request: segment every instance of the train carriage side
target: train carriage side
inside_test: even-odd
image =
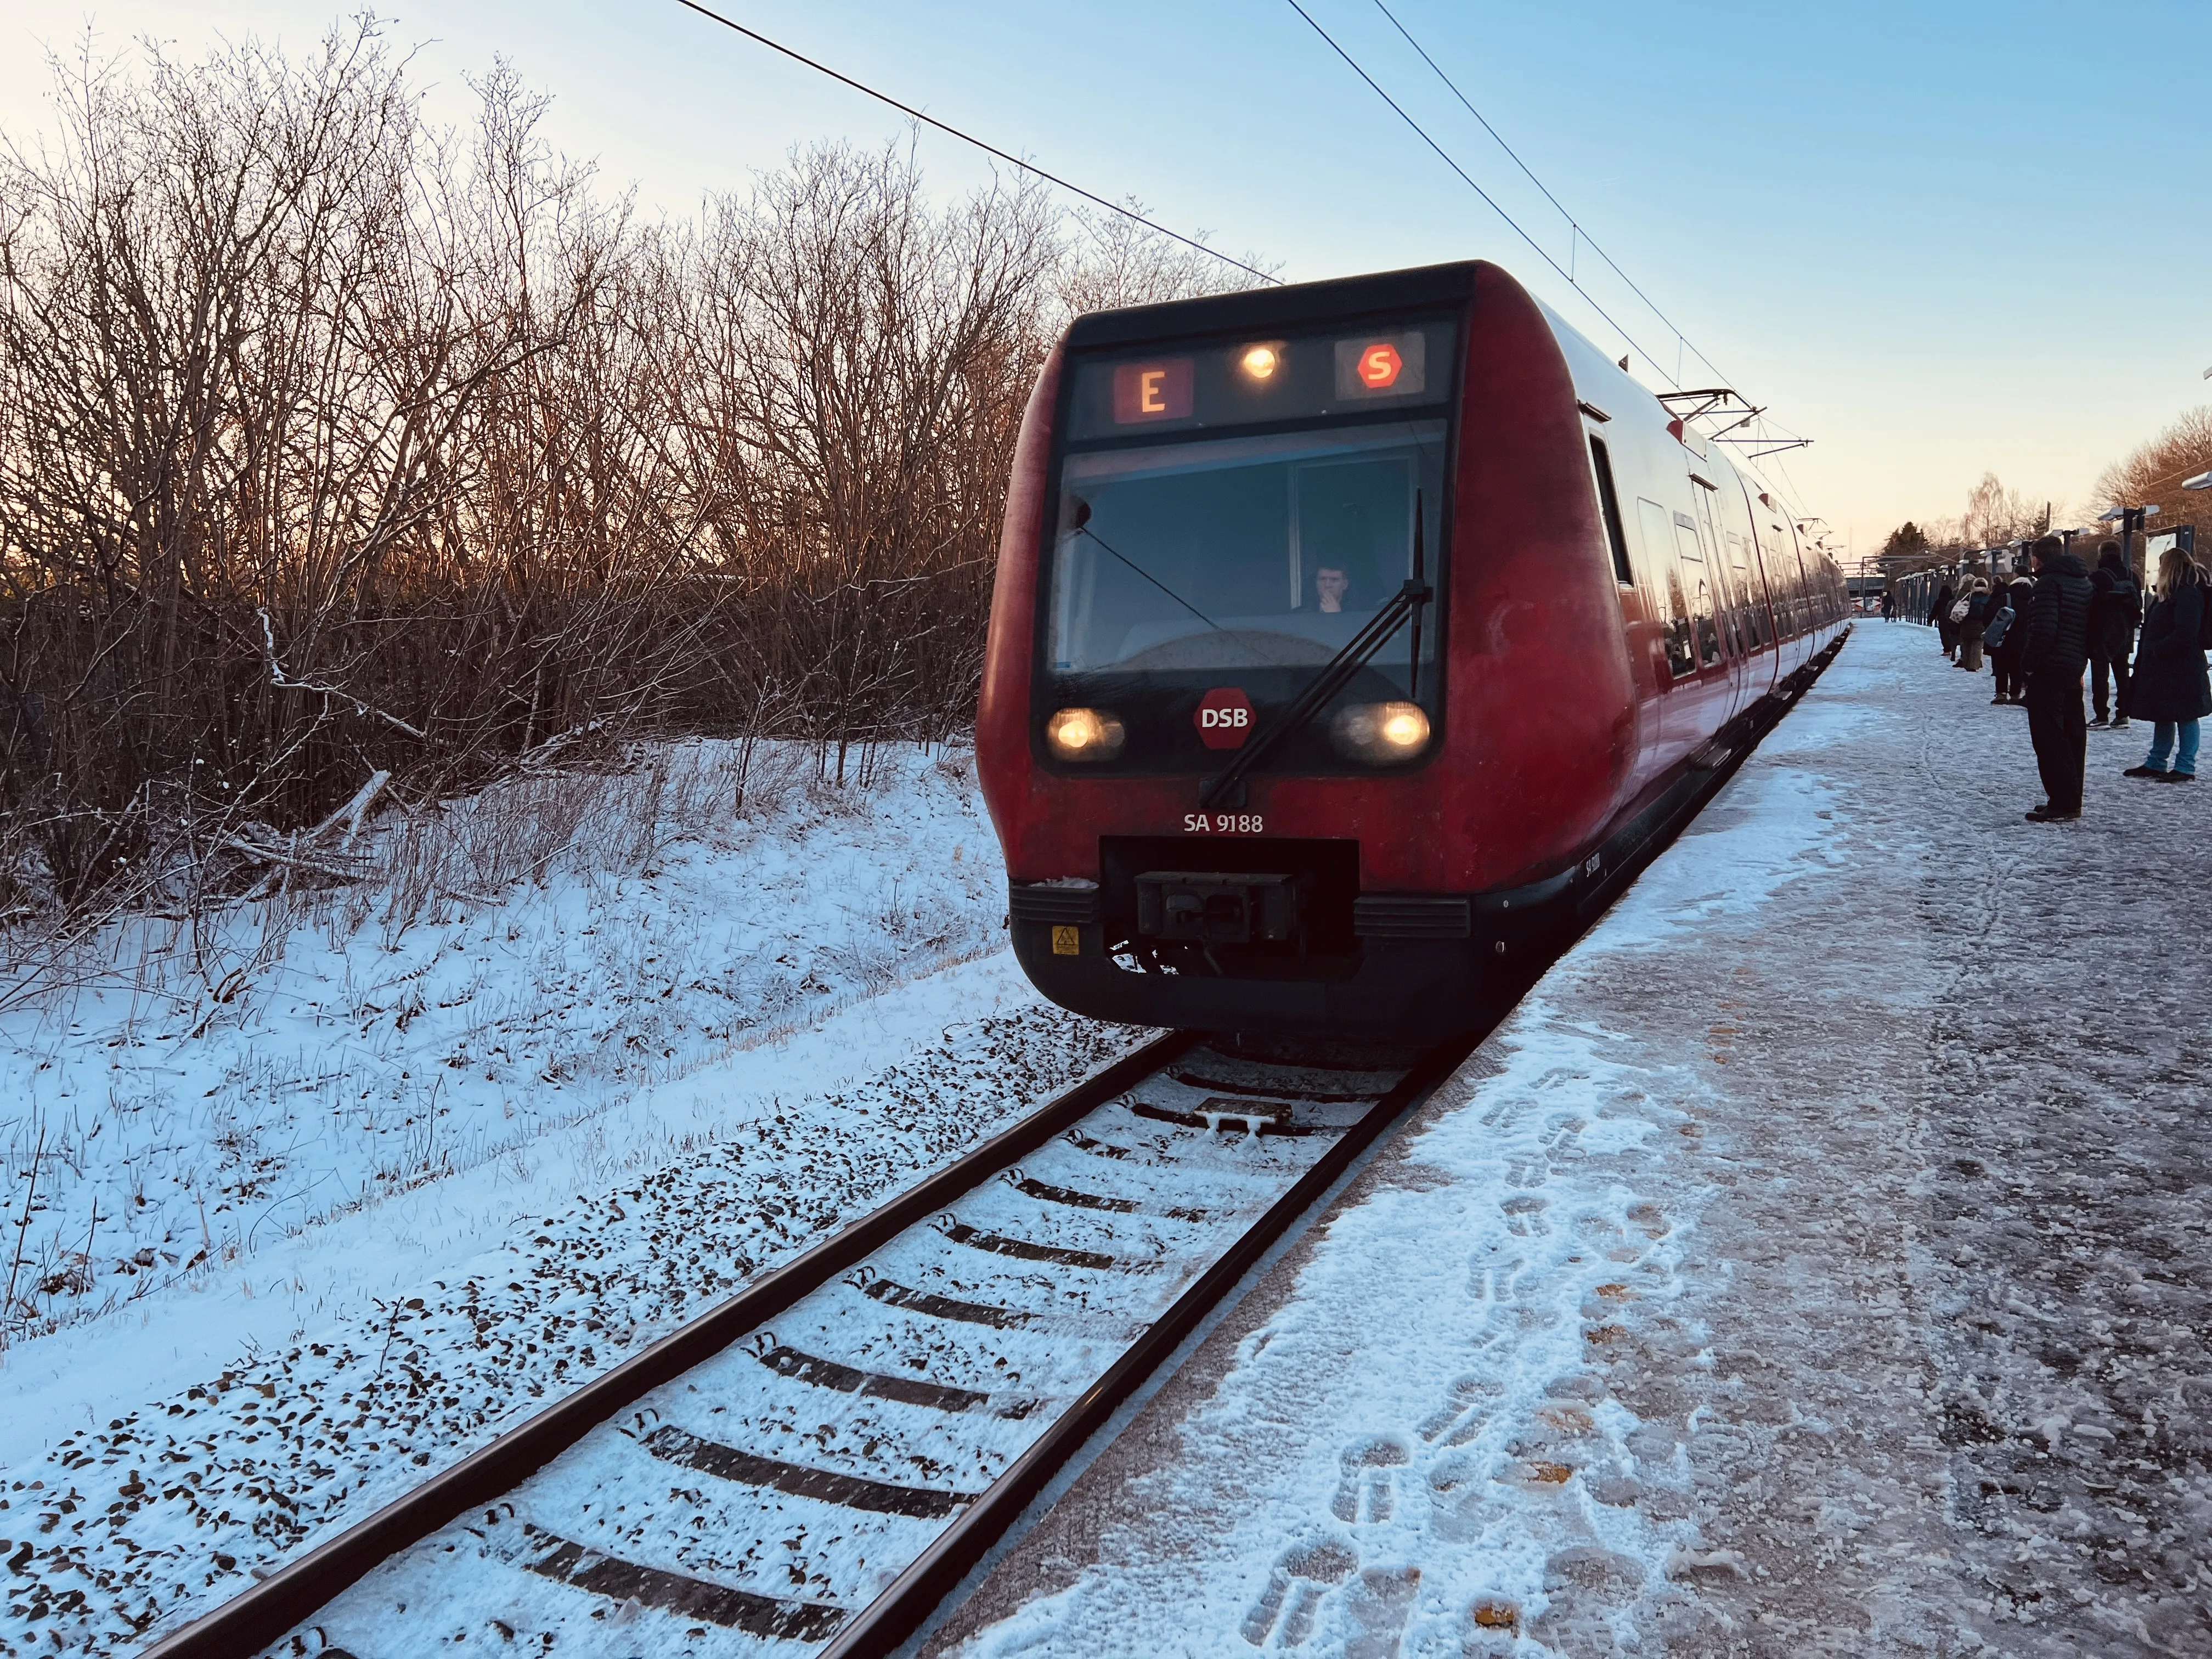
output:
[[[1571,327],[1547,312],[1572,370],[1591,452],[1595,488],[1607,510],[1626,627],[1637,662],[1645,727],[1662,734],[1644,754],[1640,783],[1663,775],[1808,661],[1832,637],[1842,619],[1841,582],[1832,562],[1802,543],[1790,514],[1765,483],[1716,445],[1673,423],[1663,404]]]

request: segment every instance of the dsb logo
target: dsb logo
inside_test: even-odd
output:
[[[1254,710],[1249,699],[1241,689],[1230,687],[1211,690],[1203,696],[1194,715],[1194,722],[1204,745],[1218,750],[1242,747],[1254,723]]]

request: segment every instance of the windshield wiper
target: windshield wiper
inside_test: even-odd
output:
[[[1216,631],[1222,631],[1220,626],[1182,597],[1105,541],[1088,526],[1092,510],[1088,501],[1078,496],[1073,533],[1087,537],[1117,561]]]
[[[1418,698],[1421,615],[1434,592],[1424,579],[1423,527],[1420,492],[1417,492],[1413,551],[1413,574],[1395,596],[1316,674],[1299,696],[1272,720],[1259,724],[1228,767],[1206,782],[1200,794],[1200,809],[1243,805],[1245,775],[1275,748],[1331,702],[1409,619],[1413,629],[1409,691]]]

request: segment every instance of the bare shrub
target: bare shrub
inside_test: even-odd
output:
[[[131,905],[174,908],[349,878],[327,842],[297,842],[380,774],[398,781],[378,801],[452,799],[510,771],[542,781],[483,794],[459,842],[395,837],[403,871],[381,889],[398,926],[442,892],[504,883],[578,834],[565,773],[616,766],[629,738],[690,732],[738,737],[733,775],[647,781],[744,811],[792,780],[753,772],[763,740],[798,738],[832,782],[869,781],[886,742],[945,740],[971,720],[1006,471],[1029,385],[1067,308],[1200,292],[1233,270],[1115,219],[1071,222],[1026,184],[933,205],[909,151],[818,144],[689,222],[647,223],[543,140],[544,104],[502,67],[477,85],[479,117],[461,134],[428,126],[399,60],[363,17],[297,64],[250,43],[188,64],[149,44],[137,67],[56,64],[63,126],[52,145],[0,151],[0,931],[51,952]]]

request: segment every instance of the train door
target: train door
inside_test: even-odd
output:
[[[1689,600],[1690,618],[1696,653],[1695,672],[1703,676],[1724,667],[1713,575],[1706,560],[1696,520],[1679,510],[1673,514],[1677,558],[1680,568],[1682,586]]]
[[[1773,591],[1771,574],[1760,558],[1751,506],[1741,477],[1730,468],[1713,504],[1725,546],[1725,556],[1742,600],[1741,629],[1753,654],[1747,689],[1753,699],[1771,690],[1775,680],[1778,596]]]
[[[1750,650],[1743,624],[1744,599],[1728,562],[1713,508],[1713,498],[1718,487],[1698,472],[1691,472],[1697,532],[1711,580],[1720,636],[1728,659],[1731,712],[1745,706]]]
[[[1688,611],[1694,665],[1692,675],[1680,684],[1668,706],[1666,728],[1669,748],[1680,751],[1700,744],[1727,720],[1732,695],[1731,668],[1723,651],[1714,568],[1706,557],[1695,518],[1678,509],[1672,513],[1677,570]]]
[[[1802,640],[1805,627],[1805,601],[1803,576],[1792,545],[1784,538],[1777,517],[1762,500],[1753,507],[1753,523],[1758,550],[1766,570],[1782,643],[1779,666],[1784,673],[1796,668],[1808,654]]]
[[[1675,527],[1668,508],[1646,498],[1638,498],[1638,523],[1652,578],[1661,591],[1661,632],[1668,685],[1694,676],[1698,669],[1690,600],[1675,552]]]
[[[1634,669],[1639,702],[1653,694],[1663,694],[1670,680],[1663,648],[1663,627],[1656,614],[1651,593],[1638,584],[1608,445],[1592,433],[1589,443],[1601,520],[1614,574],[1624,630]]]

